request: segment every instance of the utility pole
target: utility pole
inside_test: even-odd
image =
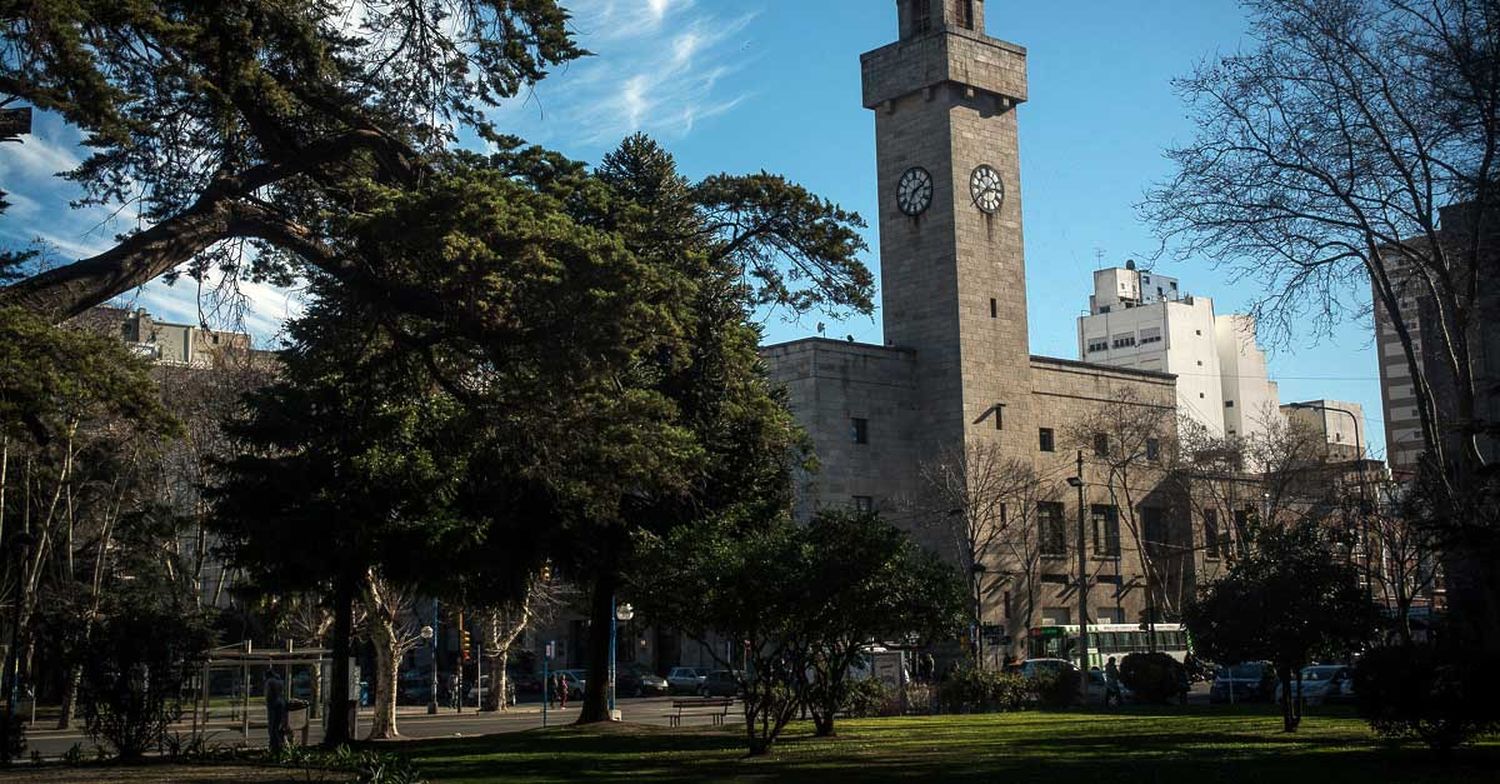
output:
[[[1079,651],[1080,691],[1085,705],[1088,697],[1088,661],[1089,635],[1087,627],[1089,617],[1088,606],[1088,598],[1089,588],[1086,545],[1084,458],[1083,449],[1077,451],[1076,475],[1067,480],[1077,491],[1077,539],[1079,610],[1079,634],[1078,643]]]
[[[460,646],[459,658],[455,674],[457,713],[462,713],[464,695],[463,686],[463,674],[468,652],[465,639],[467,632],[467,627],[465,626],[463,609],[459,608],[457,616],[457,624]]]

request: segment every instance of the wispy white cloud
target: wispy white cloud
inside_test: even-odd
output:
[[[144,227],[132,208],[71,208],[69,203],[84,195],[77,184],[58,176],[76,167],[88,153],[80,134],[56,116],[38,111],[32,133],[21,143],[0,147],[0,188],[6,189],[10,206],[0,217],[0,246],[40,248],[43,266],[67,264],[102,252],[114,245],[120,234]],[[116,298],[115,304],[144,307],[160,318],[224,329],[247,329],[260,344],[269,344],[280,331],[285,320],[301,312],[300,292],[242,280],[229,296],[231,289],[221,285],[223,277],[216,275],[202,284],[186,278],[171,286],[159,280]]]
[[[569,4],[578,38],[595,56],[574,63],[541,83],[524,101],[516,101],[500,110],[496,118],[502,126],[540,143],[571,148],[608,145],[633,132],[642,131],[664,138],[680,138],[692,132],[700,121],[732,111],[749,97],[748,93],[729,87],[728,77],[750,64],[747,30],[757,16],[757,10],[740,3],[731,14],[690,0],[580,0]]]

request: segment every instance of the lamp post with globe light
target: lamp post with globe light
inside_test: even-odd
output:
[[[634,616],[633,606],[629,603],[617,603],[612,618],[609,652],[609,708],[612,718],[616,709],[617,653],[618,623],[631,621]]]
[[[420,635],[423,640],[431,643],[431,693],[427,713],[432,714],[437,714],[437,653],[434,627],[430,625],[424,625],[420,631]]]

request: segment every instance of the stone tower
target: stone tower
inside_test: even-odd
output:
[[[864,105],[876,114],[884,329],[890,345],[915,351],[916,371],[912,426],[918,460],[943,448],[959,447],[971,437],[998,438],[1009,453],[1028,456],[1036,449],[1024,270],[1017,108],[1027,97],[1026,50],[985,35],[983,0],[897,0],[900,40],[862,56]]]

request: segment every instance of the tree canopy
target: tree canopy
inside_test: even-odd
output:
[[[507,152],[517,146],[489,121],[485,112],[562,64],[587,54],[572,41],[568,13],[553,0],[321,0],[313,3],[240,0],[206,6],[176,2],[118,3],[102,0],[66,4],[12,4],[1,8],[0,91],[55,113],[82,131],[93,154],[68,176],[84,189],[82,203],[136,211],[142,225],[104,253],[34,275],[0,290],[0,303],[20,305],[56,321],[166,274],[203,275],[212,269],[285,284],[311,267],[390,309],[461,324],[470,331],[504,327],[485,320],[492,298],[505,296],[503,272],[445,265],[416,269],[381,253],[392,238],[366,217],[392,211],[435,215],[454,198],[453,155],[465,139]],[[711,176],[692,191],[712,220],[696,228],[756,283],[758,300],[802,311],[817,306],[871,311],[872,277],[856,259],[860,220],[777,176]],[[531,155],[520,161],[539,168],[506,175],[577,183],[581,169],[554,157]],[[509,239],[560,253],[597,238],[542,235]],[[495,253],[518,252],[518,245],[499,244]],[[516,194],[491,181],[502,200]]]
[[[1294,731],[1300,721],[1300,708],[1294,695],[1294,681],[1303,667],[1322,659],[1340,659],[1371,639],[1378,616],[1359,585],[1355,567],[1338,559],[1314,525],[1300,525],[1284,529],[1268,528],[1259,534],[1254,550],[1234,562],[1226,576],[1208,587],[1204,595],[1187,606],[1183,617],[1203,657],[1224,664],[1263,660],[1271,662],[1281,683],[1285,730]]]

